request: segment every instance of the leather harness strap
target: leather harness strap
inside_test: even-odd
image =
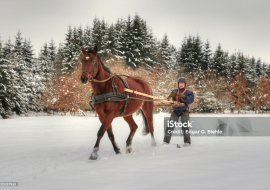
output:
[[[187,109],[189,109],[189,105],[185,102],[187,101],[183,101],[185,100],[181,97],[179,99],[184,103],[187,105]],[[186,112],[184,111],[183,110],[180,114],[178,113],[174,110],[175,113],[179,116],[180,116],[184,113]],[[178,99],[179,89],[178,90],[176,96],[176,101]],[[182,93],[183,95],[186,91],[186,88]]]
[[[105,93],[106,94],[94,95],[92,93],[92,99],[89,103],[92,108],[93,108],[92,103],[93,105],[97,103],[102,103],[106,101],[125,101],[125,103],[122,107],[118,116],[118,117],[125,113],[127,107],[127,103],[129,98],[129,92],[126,92],[126,94],[123,94],[119,93],[113,77],[112,78],[112,86],[113,92]],[[116,74],[113,74],[117,77],[122,81],[125,87],[125,88],[129,88],[128,84],[127,83],[123,78]]]

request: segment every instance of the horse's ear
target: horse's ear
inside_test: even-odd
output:
[[[96,44],[93,50],[93,52],[96,56],[97,55],[98,49]]]
[[[83,55],[87,53],[87,51],[82,47],[81,46],[81,51]]]

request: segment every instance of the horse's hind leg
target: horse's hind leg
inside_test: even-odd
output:
[[[126,143],[126,153],[130,153],[132,150],[132,140],[135,133],[138,127],[133,118],[131,114],[130,116],[124,117],[124,120],[129,124],[130,130],[131,130],[127,140]]]
[[[152,146],[156,146],[156,144],[154,136],[153,120],[153,102],[144,102],[142,106],[142,109],[147,121],[148,128],[151,135],[152,141]]]
[[[113,146],[114,150],[116,153],[117,154],[121,153],[120,152],[120,150],[116,142],[115,141],[114,135],[112,129],[112,125],[109,125],[111,126],[107,129],[107,133],[109,138],[110,139]]]

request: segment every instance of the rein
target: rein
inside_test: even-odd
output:
[[[98,60],[98,56],[96,56],[96,55],[92,53],[88,53],[94,55],[95,57],[96,61],[94,67],[92,71],[86,70],[82,70],[82,73],[86,73],[88,77],[88,73],[92,74],[91,75],[89,78],[89,82],[93,81],[94,82],[102,83],[108,81],[110,79],[112,79],[113,81],[112,80],[113,88],[113,92],[116,88],[117,93],[118,92],[117,88],[114,82],[113,77],[114,76],[116,75],[110,73],[110,77],[106,79],[102,80],[98,80],[93,78],[95,73],[95,71],[97,67]],[[133,78],[139,80],[140,80],[147,82],[150,86],[149,82],[144,79],[132,76],[124,75],[117,75],[119,76],[123,76],[129,78]],[[123,100],[131,99],[135,99],[145,101],[158,101],[156,100],[149,100],[133,97],[128,96],[130,97],[127,98]],[[155,90],[157,90],[161,93],[165,94],[169,94],[171,93],[166,93],[161,91],[157,89]]]

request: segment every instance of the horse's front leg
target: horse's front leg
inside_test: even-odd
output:
[[[111,123],[113,119],[114,118],[110,119],[109,118],[108,116],[105,121],[103,121],[101,126],[97,134],[97,139],[96,143],[94,147],[94,149],[89,158],[91,160],[96,160],[98,158],[98,154],[97,154],[99,150],[99,146],[101,139],[102,138],[104,134],[108,129],[111,125]]]
[[[120,152],[121,154],[120,149],[115,141],[114,135],[112,129],[112,125],[110,125],[107,131],[109,139],[110,139],[113,146],[114,150],[116,154],[120,154]]]

